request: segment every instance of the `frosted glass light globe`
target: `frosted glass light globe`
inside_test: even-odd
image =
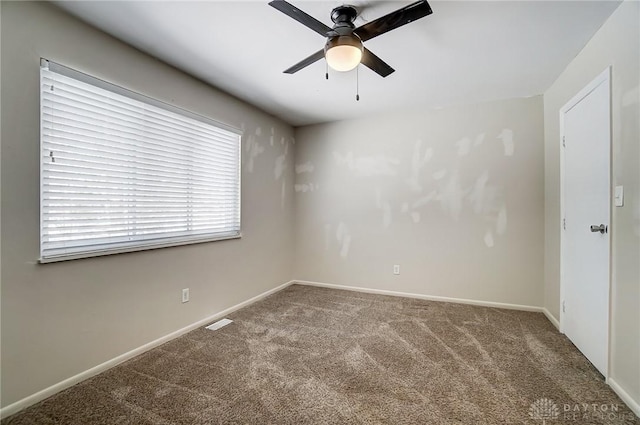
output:
[[[330,48],[326,51],[325,55],[328,65],[333,69],[337,71],[344,72],[354,69],[360,62],[362,58],[362,50],[356,46],[350,45],[338,45]]]

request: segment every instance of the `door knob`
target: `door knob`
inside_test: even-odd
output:
[[[601,225],[591,225],[590,228],[591,232],[599,232],[602,234],[606,233],[607,231],[607,226],[603,224],[599,224]]]

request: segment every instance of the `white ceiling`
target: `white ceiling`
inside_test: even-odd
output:
[[[431,1],[434,14],[366,42],[365,46],[397,70],[387,78],[382,78],[363,66],[359,71],[360,101],[355,100],[356,72],[341,73],[331,72],[329,81],[325,80],[325,61],[320,61],[292,75],[282,74],[283,70],[323,47],[325,41],[321,36],[271,7],[265,1],[56,1],[57,5],[94,26],[158,58],[295,125],[300,125],[358,117],[400,108],[440,106],[543,94],[620,3],[611,1]],[[347,0],[362,11],[356,22],[357,26],[411,3],[411,1],[377,1]],[[331,9],[344,2],[289,0],[293,4],[329,26]]]

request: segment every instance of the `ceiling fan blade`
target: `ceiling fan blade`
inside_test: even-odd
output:
[[[395,11],[368,23],[356,28],[353,32],[359,36],[363,42],[409,23],[416,20],[429,15],[432,13],[432,9],[426,0],[421,0]]]
[[[271,6],[285,14],[318,33],[324,37],[331,29],[331,28],[284,0],[274,0],[268,3]]]
[[[395,71],[395,70],[382,60],[370,51],[364,47],[361,63],[369,68],[381,76],[385,77],[389,75]]]
[[[324,50],[322,49],[306,58],[294,65],[282,72],[289,74],[292,74],[310,65],[323,58],[324,58]]]

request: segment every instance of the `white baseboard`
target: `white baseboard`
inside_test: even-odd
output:
[[[542,308],[542,311],[547,318],[556,328],[556,329],[560,330],[560,325],[559,320],[554,317],[546,308]]]
[[[495,302],[457,298],[410,293],[395,291],[341,285],[318,282],[299,280],[295,280],[294,283],[303,285],[345,290],[384,295],[406,297],[433,301],[455,303],[497,308],[537,312],[543,312],[543,307]]]
[[[0,409],[0,420],[14,414],[61,391],[109,369],[121,363],[180,336],[199,327],[215,321],[235,311],[258,301],[295,283],[293,280],[285,283],[242,302],[201,320],[130,351],[122,354],[114,358],[85,371],[71,377]]]
[[[621,399],[634,413],[640,419],[640,401],[634,400],[612,377],[606,380],[608,384]]]

